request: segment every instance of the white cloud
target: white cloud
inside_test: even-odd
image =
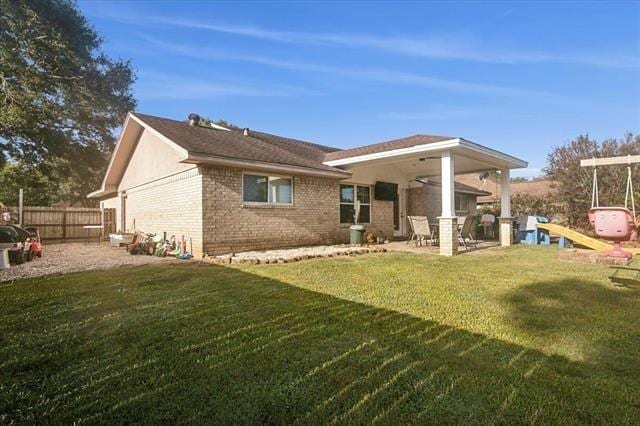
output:
[[[161,41],[150,38],[144,38],[150,43],[166,52],[178,55],[200,59],[216,60],[221,61],[227,60],[253,63],[290,70],[332,74],[360,80],[365,80],[392,84],[439,89],[454,92],[519,97],[524,96],[544,98],[548,100],[567,101],[566,97],[546,92],[490,84],[474,83],[435,77],[425,75],[385,69],[373,68],[359,68],[339,67],[276,59],[262,56],[237,54],[205,47],[197,47]]]
[[[204,99],[222,97],[291,97],[305,95],[316,95],[319,93],[289,86],[283,87],[270,88],[226,82],[218,82],[207,79],[193,78],[186,76],[161,73],[150,71],[143,71],[136,85],[136,93],[138,97],[149,100],[156,99],[184,100],[195,99]]]
[[[118,3],[118,10],[92,2],[82,2],[86,13],[90,16],[131,25],[163,25],[201,30],[290,44],[319,45],[352,48],[365,48],[412,56],[436,59],[460,60],[499,64],[522,64],[547,63],[585,65],[603,67],[625,67],[640,68],[640,47],[636,45],[625,51],[619,48],[604,52],[549,52],[532,50],[525,47],[506,44],[489,48],[475,39],[452,34],[431,35],[427,36],[403,35],[377,36],[379,35],[323,32],[285,31],[268,29],[255,25],[221,23],[210,20],[181,19],[175,16],[157,16],[143,14],[139,9],[122,3]],[[494,18],[499,20],[512,13],[511,8]]]
[[[435,59],[449,59],[502,64],[520,64],[543,63],[577,64],[607,67],[640,67],[640,56],[636,54],[588,54],[552,53],[533,51],[515,47],[504,47],[500,49],[488,49],[469,40],[460,40],[450,35],[438,37],[393,36],[383,37],[370,35],[337,33],[317,33],[290,31],[280,31],[265,29],[257,26],[233,25],[157,16],[148,18],[150,21],[166,25],[197,29],[292,44],[322,45],[352,48],[365,48],[381,50],[393,53]]]

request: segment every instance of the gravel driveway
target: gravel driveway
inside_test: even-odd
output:
[[[0,271],[0,282],[10,280],[48,275],[52,274],[101,269],[108,269],[126,265],[139,265],[162,262],[183,262],[171,257],[166,258],[144,255],[129,255],[124,248],[112,248],[106,245],[74,243],[67,244],[57,244],[45,245],[42,258],[36,258],[30,262],[20,265],[12,265],[7,269]]]

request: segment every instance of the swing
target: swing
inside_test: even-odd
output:
[[[620,244],[623,241],[627,241],[635,239],[637,235],[637,229],[635,221],[636,215],[632,181],[631,167],[627,164],[627,181],[625,197],[625,207],[599,207],[598,193],[597,170],[595,165],[593,171],[592,206],[588,214],[589,220],[594,229],[597,236],[607,240],[613,241],[614,245],[612,250],[607,252],[607,256],[628,259],[632,257],[631,253],[622,250]],[[632,212],[628,208],[629,194],[631,199]]]

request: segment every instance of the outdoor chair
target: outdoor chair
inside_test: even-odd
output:
[[[428,219],[426,216],[408,216],[411,232],[410,238],[407,244],[415,238],[415,243],[417,247],[419,243],[422,246],[423,241],[427,241],[430,245],[434,245],[436,242],[436,238],[435,233],[431,231]]]
[[[465,219],[463,224],[458,233],[458,242],[462,245],[468,250],[469,246],[474,246],[472,247],[477,248],[477,242],[473,235],[473,231],[476,225],[477,221],[476,216],[467,216]]]

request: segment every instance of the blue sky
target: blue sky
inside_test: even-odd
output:
[[[131,59],[139,77],[135,87],[139,111],[183,120],[192,111],[215,119],[222,118],[241,126],[344,148],[421,133],[462,137],[528,160],[531,168],[513,174],[529,176],[539,173],[551,148],[586,132],[598,140],[640,131],[640,2],[459,2],[330,3],[314,2],[279,3],[259,2],[85,2],[78,5],[105,40],[105,50],[112,56]]]

